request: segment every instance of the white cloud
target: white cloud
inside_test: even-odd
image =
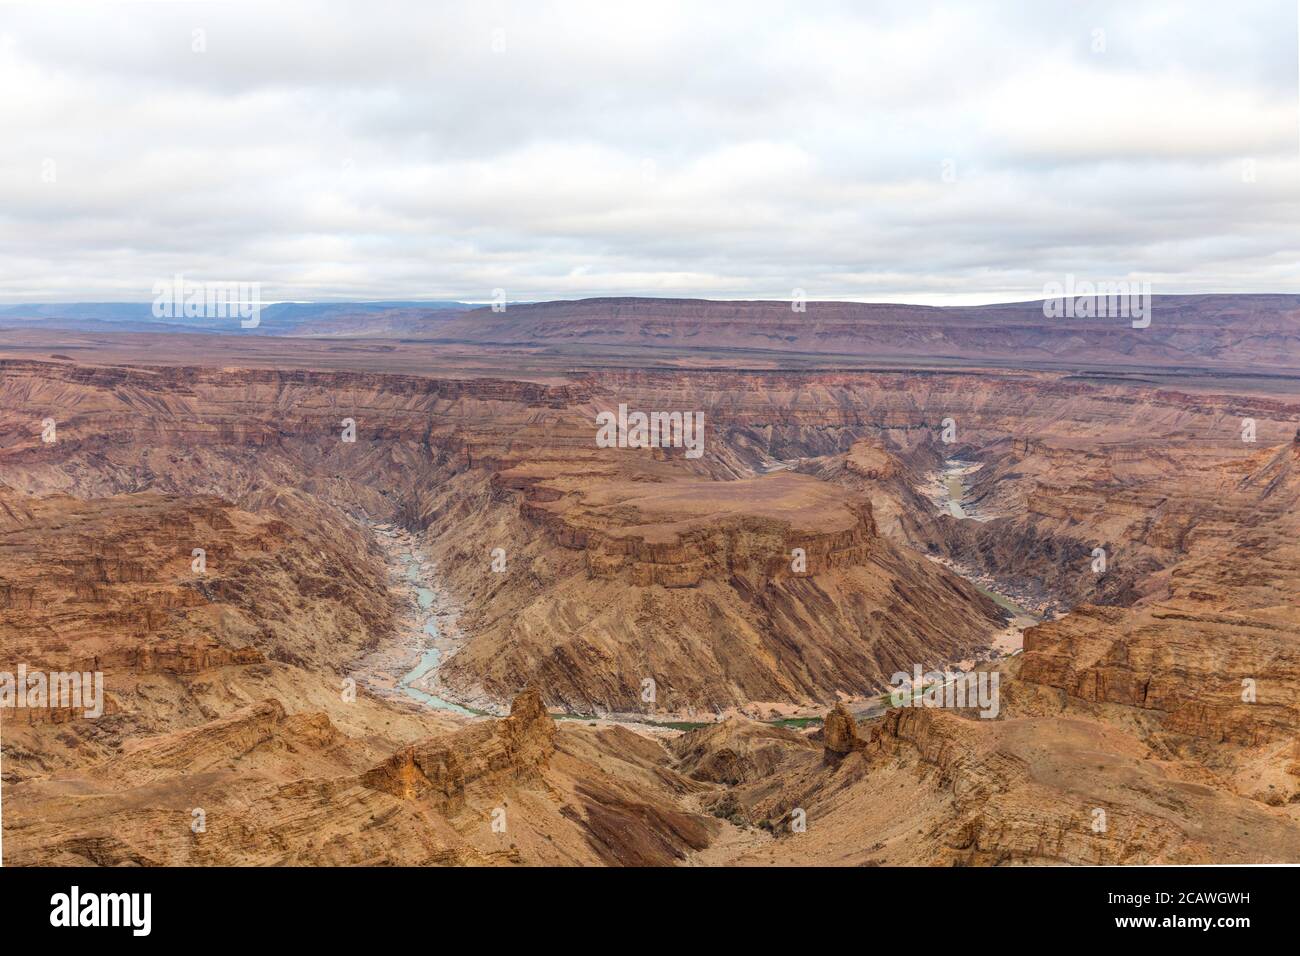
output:
[[[486,298],[500,285],[516,300],[603,294],[785,296],[797,285],[815,297],[940,301],[1029,297],[1061,274],[1152,277],[1159,291],[1294,291],[1300,263],[1300,130],[1295,9],[1263,0],[1235,4],[1230,17],[1218,3],[917,3],[876,4],[657,3],[265,4],[0,5],[0,300],[146,299],[156,277],[174,274],[263,282],[268,298]],[[194,30],[204,30],[205,52],[193,51]]]

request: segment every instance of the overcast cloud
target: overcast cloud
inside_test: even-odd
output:
[[[159,277],[261,282],[264,299],[488,299],[499,286],[513,300],[627,294],[776,299],[802,287],[810,298],[945,302],[1032,298],[1067,273],[1093,279],[1149,278],[1157,292],[1300,291],[1300,43],[1295,0],[1214,2],[766,3],[387,3],[0,4],[0,301],[148,301]]]

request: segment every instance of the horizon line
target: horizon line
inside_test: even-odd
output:
[[[1067,296],[1044,296],[1008,299],[997,297],[989,298],[973,293],[968,295],[981,301],[951,302],[914,300],[932,297],[919,294],[910,302],[911,295],[904,293],[901,299],[878,299],[819,297],[803,297],[805,303],[911,306],[938,308],[968,308],[1003,305],[1024,305],[1061,299]],[[613,299],[660,301],[735,303],[789,303],[795,299],[790,296],[770,298],[627,294],[603,294],[572,297],[507,299],[508,305],[533,305]],[[400,298],[373,298],[274,299],[259,302],[262,307],[277,305],[422,305],[457,304],[475,307],[487,307],[495,303],[493,299],[463,299],[451,297],[410,299]],[[27,299],[7,301],[0,297],[0,309],[27,306],[79,306],[134,305],[151,308],[154,300],[80,298],[74,299],[40,300]],[[1153,292],[1152,297],[1259,296],[1300,296],[1300,291]],[[1068,298],[1087,298],[1094,296],[1076,295]],[[954,296],[965,298],[967,294],[958,293]]]

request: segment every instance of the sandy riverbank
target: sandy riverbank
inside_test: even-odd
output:
[[[419,538],[402,528],[377,524],[372,528],[389,565],[389,587],[399,595],[401,610],[393,638],[361,660],[355,673],[358,682],[376,694],[408,700],[438,711],[443,715],[456,715],[468,718],[495,713],[497,708],[481,705],[489,703],[463,700],[439,681],[439,665],[460,649],[466,640],[458,625],[459,613],[450,596],[437,586],[433,565],[422,558]]]

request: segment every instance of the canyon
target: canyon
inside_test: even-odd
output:
[[[1157,298],[1152,328],[1045,318],[1038,304],[952,311],[810,302],[804,315],[784,304],[602,299],[445,312],[433,332],[412,332],[419,310],[328,314],[297,337],[41,327],[0,330],[0,670],[102,671],[108,696],[102,718],[63,709],[0,710],[5,862],[13,864],[888,865],[1300,862],[1300,347],[1295,296]],[[672,447],[600,447],[596,420],[620,407],[703,415],[704,455]],[[995,672],[1001,696],[996,718],[889,698],[899,672]]]

